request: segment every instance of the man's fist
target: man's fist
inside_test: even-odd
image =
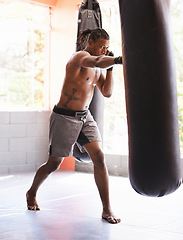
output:
[[[114,60],[115,64],[122,64],[122,56],[118,56],[120,57],[116,57]]]
[[[108,50],[107,49],[106,55],[109,56],[114,56],[113,52]]]

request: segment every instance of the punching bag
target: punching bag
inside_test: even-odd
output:
[[[97,0],[83,0],[79,8],[78,19],[78,26],[77,37],[79,36],[80,32],[85,31],[83,30],[89,29],[102,28],[102,17],[100,8],[99,4]],[[78,43],[76,43],[77,45],[77,49],[78,47]]]
[[[81,4],[79,8],[78,21],[78,35],[76,36],[79,36],[80,32],[85,30],[88,29],[102,28],[102,22],[101,13],[100,9],[99,4],[96,0],[84,0]],[[89,109],[97,124],[99,128],[101,136],[103,136],[103,116],[104,110],[103,112],[104,106],[104,100],[102,95],[97,87],[95,87],[93,96]],[[82,148],[78,147],[78,143],[76,143],[74,147],[73,156],[74,156],[76,160],[86,162],[91,162],[91,160],[87,152]],[[78,47],[78,42],[77,44],[77,49]]]
[[[126,100],[129,142],[129,177],[132,186],[138,193],[149,196],[162,196],[170,193],[176,190],[181,184],[181,169],[179,143],[178,116],[176,81],[173,48],[173,42],[171,34],[170,11],[170,0],[119,0],[122,35],[122,46]]]

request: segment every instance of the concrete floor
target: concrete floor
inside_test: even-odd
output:
[[[122,223],[115,225],[109,224],[105,221],[101,219],[101,205],[100,200],[93,178],[93,174],[88,174],[76,172],[62,171],[59,170],[51,175],[41,187],[38,193],[37,199],[42,211],[34,212],[26,210],[25,193],[33,179],[34,173],[30,173],[0,176],[0,239],[5,240],[96,240],[161,240],[183,240],[183,188],[182,186],[173,194],[160,198],[151,198],[142,196],[136,193],[131,187],[127,178],[117,177],[110,177],[110,185],[111,203],[114,213],[122,219]]]

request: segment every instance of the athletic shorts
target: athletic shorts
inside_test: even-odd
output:
[[[85,144],[97,141],[101,142],[102,141],[100,133],[97,125],[94,119],[89,110],[85,111],[78,112],[62,109],[55,106],[50,116],[50,120],[49,141],[49,146],[50,144],[49,153],[50,155],[56,157],[64,157],[71,156],[73,153],[74,144],[76,143],[79,148],[81,152],[86,151],[82,148]]]

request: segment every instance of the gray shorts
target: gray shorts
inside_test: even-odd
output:
[[[50,124],[49,139],[49,143],[50,147],[49,152],[50,155],[56,157],[64,157],[71,156],[73,153],[74,144],[76,143],[82,153],[83,147],[84,145],[88,143],[97,141],[101,142],[101,136],[98,128],[96,123],[93,118],[89,110],[88,110],[85,115],[81,117],[79,116],[73,117],[75,116],[69,116],[60,114],[53,111],[52,112],[50,116]]]

